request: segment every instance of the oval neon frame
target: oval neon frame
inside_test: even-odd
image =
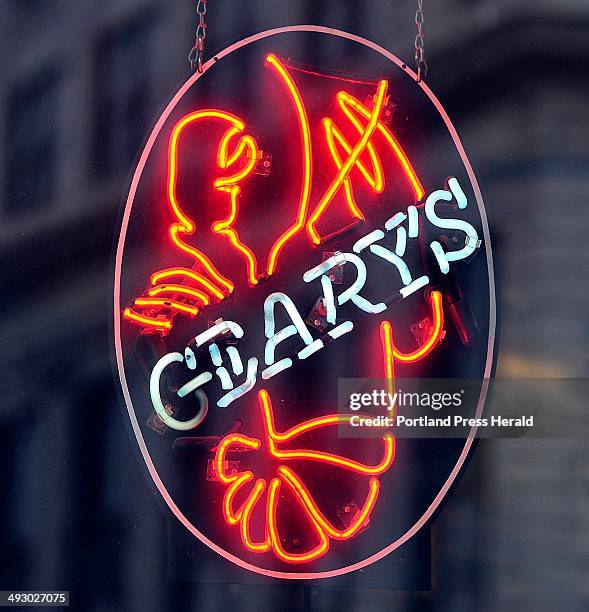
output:
[[[120,294],[121,266],[127,230],[134,199],[143,171],[156,139],[169,116],[183,96],[202,75],[197,72],[183,84],[162,113],[150,134],[133,175],[122,219],[115,260],[114,293],[114,337],[116,362],[121,385],[132,428],[150,475],[169,508],[188,531],[215,552],[244,569],[266,576],[283,579],[319,579],[335,577],[364,568],[382,559],[406,542],[424,526],[434,513],[451,487],[465,462],[476,434],[477,427],[471,428],[458,460],[438,493],[424,513],[404,534],[383,549],[359,562],[328,571],[316,572],[291,572],[270,570],[247,562],[217,545],[194,526],[177,506],[162,481],[150,455],[136,417],[125,375],[121,341],[121,311]],[[483,384],[475,415],[477,419],[481,417],[488,389],[488,380],[491,374],[496,326],[495,286],[493,270],[489,228],[481,192],[471,165],[455,128],[438,99],[423,81],[417,83],[417,75],[394,55],[376,43],[350,33],[322,26],[306,25],[295,25],[267,30],[240,40],[214,56],[220,59],[244,46],[274,35],[292,32],[314,32],[336,36],[357,42],[379,53],[413,78],[432,103],[442,118],[464,165],[475,196],[481,219],[487,263],[489,286],[489,330]],[[210,58],[203,66],[203,74],[217,62]]]

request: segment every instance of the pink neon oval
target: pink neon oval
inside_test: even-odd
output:
[[[120,297],[121,265],[127,230],[133,203],[143,170],[158,135],[169,116],[183,96],[200,77],[215,64],[215,60],[211,59],[204,64],[202,75],[197,72],[183,84],[162,113],[149,136],[133,175],[123,215],[115,259],[114,296],[114,331],[116,362],[124,398],[133,430],[150,475],[167,505],[185,528],[212,550],[243,569],[271,577],[285,579],[320,579],[334,577],[364,568],[382,559],[411,538],[425,525],[438,507],[459,473],[470,451],[477,427],[471,429],[458,460],[438,493],[422,516],[399,538],[376,553],[354,564],[323,572],[285,572],[266,569],[247,562],[223,549],[208,538],[193,525],[177,506],[164,485],[151,458],[137,420],[127,384],[124,367],[120,331],[121,323],[120,314],[121,310]],[[321,26],[297,25],[267,30],[241,40],[226,48],[215,56],[218,60],[246,45],[274,35],[291,32],[315,32],[336,36],[357,42],[378,52],[413,78],[432,103],[442,118],[464,165],[474,192],[481,219],[487,262],[489,285],[489,331],[483,384],[475,415],[477,419],[482,416],[492,365],[496,321],[495,288],[488,223],[481,192],[473,170],[456,130],[440,102],[423,81],[417,83],[417,75],[394,55],[376,43],[350,33]]]

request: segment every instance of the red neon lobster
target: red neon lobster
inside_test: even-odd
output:
[[[337,173],[310,213],[310,200],[313,175],[313,151],[309,121],[302,96],[286,66],[274,54],[266,56],[266,62],[285,86],[296,114],[301,140],[303,171],[295,218],[291,225],[279,235],[271,247],[265,265],[261,267],[251,246],[244,243],[235,227],[243,183],[251,178],[261,154],[255,139],[246,132],[246,124],[238,117],[222,110],[206,109],[194,112],[182,118],[173,129],[168,148],[167,200],[175,219],[167,231],[173,246],[191,259],[191,267],[175,267],[156,271],[150,278],[151,287],[123,311],[124,318],[146,329],[165,333],[172,328],[174,316],[180,314],[193,317],[214,300],[221,301],[234,290],[234,282],[221,273],[206,254],[186,241],[198,228],[178,203],[176,189],[178,158],[178,145],[185,129],[192,124],[207,121],[221,122],[226,128],[217,149],[217,165],[220,170],[234,170],[231,174],[213,180],[213,189],[225,195],[229,204],[229,215],[212,223],[212,232],[227,239],[230,247],[244,259],[246,277],[250,286],[256,285],[261,274],[269,276],[275,273],[284,247],[305,228],[309,241],[319,245],[322,239],[316,226],[342,189],[348,211],[354,219],[364,220],[365,216],[355,199],[350,173],[353,168],[357,168],[372,191],[378,193],[383,192],[385,181],[382,165],[371,139],[376,134],[382,136],[388,148],[400,165],[417,202],[424,196],[424,189],[409,160],[389,128],[381,120],[381,111],[386,104],[387,81],[378,82],[371,110],[349,93],[341,91],[336,95],[339,108],[358,133],[359,139],[352,147],[331,117],[323,119],[324,136]],[[369,167],[361,157],[367,152]]]
[[[381,459],[372,466],[339,455],[306,448],[288,448],[289,443],[300,443],[300,436],[318,429],[332,427],[349,420],[349,416],[338,414],[326,415],[303,422],[280,434],[275,427],[271,398],[266,390],[261,390],[258,395],[264,434],[264,441],[235,432],[225,436],[218,445],[214,460],[214,468],[220,482],[227,486],[224,496],[222,510],[225,522],[232,526],[238,526],[243,546],[252,553],[273,552],[276,557],[288,563],[305,563],[319,558],[328,552],[331,540],[344,541],[356,536],[368,524],[379,494],[380,482],[378,478],[393,465],[395,454],[395,440],[392,433],[386,433],[381,440],[383,446]],[[336,526],[327,518],[295,469],[288,463],[293,461],[317,462],[343,469],[368,478],[366,497],[348,525]],[[385,373],[391,393],[394,383],[394,362],[414,363],[423,359],[436,347],[442,337],[444,321],[441,292],[431,291],[431,301],[433,322],[429,336],[420,348],[405,354],[394,345],[391,323],[384,321],[381,325],[381,338]],[[307,550],[294,552],[285,549],[278,524],[278,500],[281,489],[289,493],[295,500],[316,540],[316,544]],[[271,480],[256,478],[252,470],[228,471],[228,455],[235,449],[245,449],[267,452],[278,464]],[[264,515],[263,535],[256,540],[252,535],[251,521],[256,508],[261,508]],[[245,497],[237,509],[235,501],[239,494]]]
[[[238,434],[229,434],[219,443],[214,460],[216,474],[223,484],[228,485],[223,502],[223,516],[228,525],[239,525],[242,542],[245,548],[254,553],[263,553],[271,550],[278,558],[289,563],[304,563],[321,557],[328,551],[330,540],[346,540],[357,534],[367,523],[378,497],[380,485],[377,477],[388,469],[394,461],[395,443],[392,434],[388,433],[382,437],[382,457],[372,466],[335,454],[299,448],[283,448],[304,434],[322,428],[332,427],[350,419],[344,415],[329,415],[306,421],[280,434],[275,427],[270,397],[266,390],[260,390],[259,397],[265,438],[264,449],[278,464],[274,477],[269,482],[262,478],[255,479],[252,470],[228,473],[226,457],[234,447],[262,450],[262,440]],[[324,515],[295,469],[287,464],[293,460],[325,463],[361,475],[368,477],[368,490],[365,501],[348,526],[341,528],[336,527]],[[283,545],[277,518],[278,497],[282,489],[291,494],[302,511],[317,541],[316,545],[301,552],[288,552]],[[255,542],[251,532],[251,519],[256,508],[266,495],[264,507],[264,535]],[[235,497],[246,487],[250,489],[239,508],[235,507]]]

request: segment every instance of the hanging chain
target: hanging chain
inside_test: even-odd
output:
[[[418,7],[415,16],[415,23],[417,27],[417,33],[415,39],[415,61],[417,69],[417,81],[419,82],[427,76],[427,63],[425,57],[423,32],[422,29],[424,22],[423,0],[417,0]]]
[[[198,70],[199,73],[202,73],[202,67],[204,51],[204,46],[206,35],[206,30],[207,26],[205,21],[205,17],[207,10],[207,0],[198,0],[196,8],[198,16],[198,24],[196,30],[195,43],[188,57],[192,70]]]

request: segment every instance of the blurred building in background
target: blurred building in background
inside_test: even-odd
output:
[[[0,412],[2,478],[0,588],[71,589],[80,610],[163,611],[190,598],[202,608],[342,610],[391,609],[451,611],[585,610],[589,608],[589,461],[584,443],[567,440],[482,440],[468,471],[434,527],[434,590],[430,593],[226,585],[166,585],[165,521],[129,442],[115,390],[110,363],[111,257],[120,203],[136,153],[159,110],[187,74],[187,58],[195,30],[195,2],[143,0],[78,1],[4,0],[0,9],[0,166],[1,348],[2,396]],[[589,83],[585,77],[589,54],[589,4],[581,0],[442,0],[426,2],[426,52],[431,70],[427,80],[457,126],[481,184],[493,233],[501,310],[498,376],[575,378],[588,376],[589,307],[588,270],[589,184]],[[413,52],[415,2],[407,0],[334,1],[209,0],[207,49],[216,50],[239,38],[267,28],[296,23],[322,24],[351,31],[375,40],[410,62]]]

